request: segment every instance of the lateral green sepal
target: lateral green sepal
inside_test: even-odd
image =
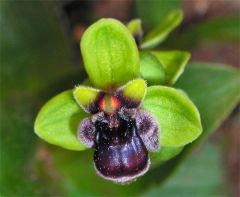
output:
[[[152,168],[156,167],[161,164],[171,159],[180,153],[181,153],[181,152],[184,148],[184,146],[176,147],[169,147],[161,146],[160,151],[156,153],[154,153],[150,152],[151,162],[151,166]]]
[[[164,86],[152,86],[148,88],[146,96],[142,105],[143,110],[147,111],[155,117],[158,122],[161,129],[161,133],[160,140],[162,146],[171,147],[183,146],[193,141],[200,135],[202,131],[202,127],[199,113],[197,109],[191,100],[184,94],[180,91],[176,89]]]
[[[80,123],[83,118],[87,117],[87,114],[79,107],[74,99],[72,94],[72,90],[69,90],[59,94],[48,101],[41,109],[36,118],[34,126],[34,130],[37,135],[44,140],[52,144],[60,146],[67,149],[74,150],[85,150],[86,148],[77,138],[77,133],[78,127]]]

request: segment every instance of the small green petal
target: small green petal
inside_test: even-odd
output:
[[[165,81],[165,72],[162,65],[155,56],[148,52],[141,52],[140,55],[140,72],[142,77],[146,80],[147,80],[149,86],[152,85],[160,85],[164,83]]]
[[[37,116],[34,127],[35,132],[39,137],[48,142],[52,144],[60,146],[67,149],[74,150],[82,150],[86,149],[85,145],[81,144],[77,138],[77,133],[78,127],[80,123],[83,118],[87,117],[87,114],[79,107],[74,99],[72,94],[72,90],[68,90],[54,97],[45,104],[40,111]]]
[[[81,45],[81,50],[85,68],[88,74],[90,80],[93,85],[98,88],[108,90],[118,87],[135,78],[139,76],[139,56],[137,47],[135,41],[126,26],[114,19],[102,19],[92,25],[87,29],[82,38]]]
[[[182,10],[175,10],[173,11],[163,19],[160,21],[159,25],[146,35],[146,37],[144,37],[141,46],[142,49],[146,49],[153,48],[165,40],[169,33],[180,24],[183,18],[183,14]]]
[[[191,100],[180,91],[176,89],[164,86],[153,86],[148,88],[146,96],[142,105],[143,109],[151,114],[155,117],[159,124],[161,131],[160,141],[162,146],[170,147],[183,146],[193,141],[201,134],[202,130],[201,122],[199,113],[197,109]]]
[[[73,91],[73,95],[76,101],[83,110],[87,112],[94,113],[98,110],[96,104],[96,102],[98,98],[101,93],[100,90],[99,90],[85,86],[77,86]]]
[[[135,108],[140,106],[142,101],[143,101],[147,88],[146,82],[142,79],[136,79],[129,82],[128,83],[117,90],[117,95],[116,95],[120,100],[122,104],[129,108]]]
[[[135,100],[140,100],[138,101],[142,100],[145,94],[146,89],[147,87],[145,81],[141,79],[135,79],[137,80],[133,80],[126,84],[126,85],[123,90],[123,95],[127,97],[131,98]]]

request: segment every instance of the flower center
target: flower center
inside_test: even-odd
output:
[[[106,94],[99,102],[98,105],[100,110],[107,113],[112,113],[116,111],[120,108],[120,103],[119,99],[115,96],[110,95]]]

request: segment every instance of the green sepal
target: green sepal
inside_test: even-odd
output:
[[[144,37],[141,46],[142,49],[148,49],[153,48],[165,40],[169,33],[174,29],[181,23],[183,18],[183,14],[182,10],[174,10],[159,22],[159,25],[156,27]]]
[[[87,115],[78,105],[74,99],[72,94],[72,90],[68,90],[55,96],[44,105],[39,112],[35,121],[34,128],[35,133],[41,138],[49,143],[60,146],[67,149],[74,150],[85,150],[86,148],[77,138],[77,133],[78,127],[80,123],[83,118],[87,117]]]
[[[155,56],[148,52],[141,52],[140,55],[140,73],[143,79],[144,77],[145,81],[146,79],[149,86],[152,85],[159,85],[164,84],[165,80],[165,72],[162,65]]]
[[[181,75],[184,71],[186,65],[190,58],[190,53],[183,51],[150,51],[158,60],[162,65],[166,74],[165,85],[173,85]]]
[[[117,90],[116,95],[120,100],[121,104],[128,108],[136,108],[140,106],[145,96],[147,90],[147,86],[146,82],[142,79],[138,78],[129,82]]]
[[[135,41],[126,26],[114,19],[101,19],[89,27],[85,32],[82,38],[81,43],[81,50],[85,68],[90,80],[94,87],[107,90],[111,90],[122,85],[131,80],[139,76],[139,56],[137,47]]]
[[[142,25],[142,23],[140,19],[132,19],[127,25],[128,30],[129,30],[135,39],[135,41],[138,43],[136,44],[140,44],[143,34]]]
[[[96,102],[99,97],[101,93],[101,91],[100,90],[85,86],[83,86],[79,85],[81,86],[76,86],[73,91],[73,94],[74,98],[79,105],[85,112],[90,113],[95,113],[98,109]]]
[[[150,152],[151,162],[151,168],[153,168],[171,159],[177,155],[182,151],[184,147],[183,146],[175,147],[165,147],[163,146],[159,149],[161,150],[157,153],[154,153]]]
[[[180,91],[176,89],[164,86],[152,86],[148,88],[146,96],[142,105],[143,110],[147,111],[155,117],[158,122],[161,129],[161,133],[160,140],[162,146],[171,147],[183,146],[193,141],[201,134],[202,130],[200,115],[197,109],[191,100]]]

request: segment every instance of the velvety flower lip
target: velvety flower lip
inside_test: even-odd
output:
[[[145,81],[141,79],[136,79],[119,88],[115,92],[111,93],[85,87],[76,87],[74,91],[74,97],[80,105],[86,111],[93,114],[93,115],[81,121],[78,131],[78,135],[80,142],[84,144],[89,148],[95,149],[94,154],[94,165],[98,174],[104,178],[119,183],[123,183],[130,182],[148,171],[150,164],[150,159],[147,151],[159,151],[159,126],[152,116],[148,113],[140,109],[141,103],[144,98],[146,89]],[[87,92],[93,98],[87,103],[81,99],[81,95]]]

